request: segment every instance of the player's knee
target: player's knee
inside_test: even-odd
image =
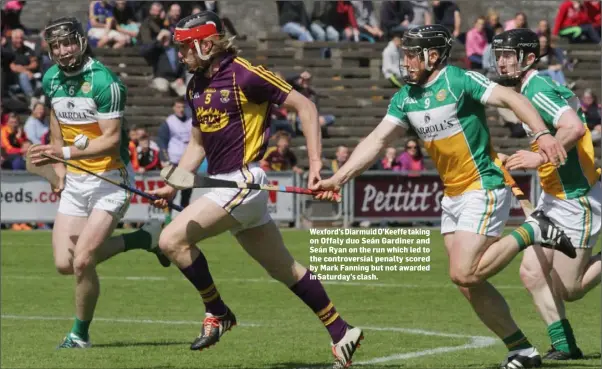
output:
[[[76,276],[80,276],[84,274],[91,269],[95,267],[91,255],[83,254],[81,255],[76,255],[76,256],[73,263],[73,267],[74,273]]]
[[[55,266],[59,274],[64,275],[70,275],[74,274],[74,271],[73,266],[70,260],[56,260],[55,262]]]
[[[483,282],[478,276],[473,273],[457,269],[451,269],[450,272],[450,278],[452,282],[458,286],[463,287],[473,287],[478,285]]]
[[[546,283],[546,274],[543,269],[541,265],[537,266],[529,263],[522,263],[519,272],[520,278],[524,285],[528,290],[532,290],[543,283]]]
[[[159,242],[158,245],[164,254],[169,255],[174,253],[178,251],[183,246],[186,244],[182,244],[177,237],[170,232],[166,232],[164,229],[159,238]]]

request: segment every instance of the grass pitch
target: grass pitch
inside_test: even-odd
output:
[[[331,365],[330,338],[315,315],[281,284],[271,281],[265,272],[247,256],[230,235],[224,235],[201,244],[221,294],[237,316],[240,325],[224,335],[220,344],[200,353],[189,350],[188,345],[199,332],[203,311],[200,297],[175,267],[163,269],[152,254],[137,250],[122,254],[99,266],[101,294],[90,332],[94,348],[87,350],[55,350],[72,325],[74,307],[73,278],[58,275],[54,268],[49,232],[8,232],[1,233],[1,286],[2,290],[1,361],[4,368],[284,368],[321,367]],[[365,340],[354,358],[354,368],[495,368],[505,356],[506,349],[480,321],[447,277],[447,261],[440,234],[434,234],[431,243],[431,268],[429,272],[378,272],[379,280],[356,283],[334,282],[326,283],[327,292],[344,319],[365,329]],[[566,305],[579,345],[588,359],[572,362],[543,363],[548,368],[600,368],[601,316],[600,286],[583,299]],[[528,293],[521,285],[518,274],[520,255],[510,266],[492,280],[506,298],[521,329],[543,354],[550,347],[545,326],[537,314]],[[309,231],[283,231],[284,237],[290,250],[300,262],[309,264]]]

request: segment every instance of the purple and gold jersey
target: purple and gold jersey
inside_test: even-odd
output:
[[[221,62],[219,69],[211,79],[201,75],[196,75],[190,80],[187,90],[187,98],[193,113],[193,126],[199,127],[208,163],[208,174],[213,175],[235,171],[252,162],[261,160],[267,148],[272,104],[280,105],[285,101],[292,88],[289,84],[261,66],[253,66],[245,59],[228,54]]]

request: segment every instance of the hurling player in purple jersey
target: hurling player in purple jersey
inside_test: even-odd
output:
[[[312,102],[291,88],[289,84],[261,66],[253,66],[248,61],[237,56],[231,39],[226,38],[220,18],[209,10],[185,17],[177,24],[174,37],[179,46],[179,57],[194,75],[188,85],[186,97],[193,112],[193,125],[190,141],[179,163],[179,167],[194,173],[206,156],[208,163],[208,174],[215,178],[253,183],[268,184],[268,179],[258,163],[264,155],[268,141],[270,112],[273,105],[283,105],[296,110],[301,118],[310,161],[308,187],[320,180],[321,158],[320,130],[316,108]],[[232,311],[223,301],[211,276],[206,258],[194,244],[229,230],[248,254],[261,264],[272,277],[284,284],[306,304],[321,320],[331,337],[331,348],[335,358],[334,368],[347,368],[351,363],[351,359],[362,338],[362,330],[345,322],[329,298],[320,281],[306,268],[294,260],[284,244],[279,230],[270,217],[267,207],[268,192],[243,189],[215,188],[184,209],[163,231],[159,240],[159,247],[193,284],[203,301],[206,315],[200,334],[191,345],[191,349],[200,350],[218,342],[223,334],[237,323]],[[176,190],[168,185],[153,192],[163,199],[154,202],[156,206],[163,207],[175,196]]]

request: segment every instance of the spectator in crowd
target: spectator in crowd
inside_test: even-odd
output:
[[[488,9],[487,21],[485,25],[485,30],[487,37],[487,43],[491,43],[495,34],[495,30],[499,27],[501,27],[503,32],[503,27],[501,23],[500,22],[500,18],[498,12],[493,9]]]
[[[551,38],[551,29],[550,29],[548,21],[544,19],[543,19],[538,22],[538,24],[537,28],[535,31],[538,36],[538,37],[543,35],[547,37],[549,41]]]
[[[113,44],[113,48],[117,49],[125,46],[129,40],[129,36],[113,29],[114,19],[113,11],[114,9],[112,4],[107,0],[98,1],[94,0],[89,4],[88,38],[91,43],[97,47],[103,47],[111,43]]]
[[[149,171],[155,170],[159,170],[161,167],[159,159],[159,150],[151,147],[151,141],[147,134],[143,136],[138,139],[138,145],[136,149],[137,155],[137,159],[133,168],[136,173],[143,173]]]
[[[392,147],[388,147],[385,151],[385,155],[384,157],[380,162],[380,169],[383,170],[394,170],[396,171],[400,169],[400,163],[397,161],[396,156],[397,152],[396,148]]]
[[[591,89],[586,89],[583,93],[581,100],[581,107],[584,113],[587,123],[587,125],[591,132],[592,139],[595,143],[601,140],[602,134],[602,105],[599,104],[598,99]]]
[[[402,56],[401,44],[402,40],[402,31],[394,31],[392,34],[392,40],[387,45],[383,51],[382,56],[382,71],[385,78],[390,81],[392,86],[400,88],[403,86],[402,79],[403,77],[401,73],[400,64]]]
[[[383,1],[381,5],[380,14],[381,29],[384,31],[386,38],[390,38],[393,33],[402,33],[409,29],[414,18],[414,12],[412,7],[412,3],[405,1]]]
[[[412,28],[423,25],[431,25],[433,21],[433,17],[431,13],[431,8],[428,0],[410,0],[412,8],[413,14],[414,14],[413,19],[409,27]]]
[[[360,40],[365,40],[372,43],[377,41],[381,41],[384,34],[380,28],[374,12],[373,1],[355,0],[352,3],[356,20],[360,33]]]
[[[484,74],[491,79],[495,79],[498,74],[496,73],[494,61],[494,56],[492,52],[492,44],[488,43],[483,54],[483,69],[485,70]],[[494,36],[501,34],[504,30],[501,24],[494,29]]]
[[[290,149],[290,145],[291,137],[282,131],[276,138],[276,147],[269,147],[259,165],[266,171],[287,171],[291,170],[299,174],[303,174],[303,170],[297,166],[297,157]]]
[[[487,36],[485,30],[485,17],[479,17],[475,22],[473,28],[467,32],[465,44],[466,52],[471,65],[471,69],[483,69],[483,56],[488,43],[487,40]]]
[[[226,30],[230,35],[235,36],[239,39],[243,40],[247,37],[243,35],[239,35],[234,26],[231,20],[227,17],[223,17],[220,11],[219,2],[217,1],[200,1],[194,7],[191,13],[194,14],[195,10],[198,14],[198,12],[207,10],[211,11],[220,16],[220,18]],[[187,14],[186,11],[182,13]]]
[[[113,11],[114,15],[115,25],[115,29],[122,34],[128,36],[129,40],[128,44],[136,45],[138,41],[137,38],[140,28],[140,24],[137,22],[133,8],[124,0],[117,0]]]
[[[559,35],[568,39],[571,43],[580,42],[589,42],[599,44],[601,40],[600,35],[600,31],[593,27],[596,20],[591,18],[587,8],[581,1],[567,0],[560,5],[552,32],[554,36]]]
[[[151,53],[147,53],[149,49],[154,49],[155,46],[163,36],[165,34],[170,34],[169,31],[163,28],[165,17],[166,16],[161,3],[157,2],[153,2],[148,10],[148,14],[144,19],[141,24],[139,32],[139,40],[142,47],[141,50],[142,55],[146,57],[148,62],[152,65],[152,63],[148,58],[152,58]]]
[[[173,39],[169,31],[159,33],[158,37],[160,37],[157,43],[153,44],[153,47],[145,50],[147,60],[150,60],[153,67],[154,78],[151,85],[154,89],[165,93],[171,90],[179,96],[184,96],[186,92],[186,69],[184,64],[179,62],[178,51],[173,43]]]
[[[11,79],[17,83],[18,83],[18,78],[11,72],[11,65],[15,59],[15,54],[11,49],[5,37],[2,37],[2,46],[0,62],[1,69],[1,77],[0,81],[1,93],[1,99],[4,112],[13,112],[25,114],[29,112],[28,102],[22,100],[17,97],[9,87],[9,79]]]
[[[21,24],[20,17],[23,8],[26,2],[24,1],[9,0],[11,1],[6,1],[2,10],[1,26],[2,28],[2,36],[9,37],[11,36],[12,30],[19,29],[25,30],[26,28]]]
[[[453,1],[433,1],[433,6],[434,24],[440,24],[446,27],[452,34],[456,38],[460,37],[461,31],[461,15],[459,6]]]
[[[517,12],[519,13],[516,13],[514,18],[507,21],[504,25],[504,27],[505,31],[506,31],[519,28],[528,28],[527,18],[526,14],[522,12]]]
[[[336,2],[336,7],[330,9],[335,12],[330,17],[332,26],[336,29],[339,34],[341,39],[349,41],[359,41],[359,33],[360,33],[352,5],[350,1],[339,1]]]
[[[35,91],[38,86],[40,77],[38,59],[34,51],[24,44],[24,32],[20,29],[12,30],[11,37],[11,43],[9,48],[12,53],[13,58],[10,67],[11,73],[7,76],[10,84],[18,84],[22,92],[30,99],[34,96]]]
[[[602,1],[597,0],[595,1],[584,1],[584,5],[588,14],[588,17],[591,22],[594,29],[599,36],[601,30],[602,10]]]
[[[561,49],[554,48],[550,45],[549,40],[545,35],[539,36],[540,48],[540,55],[541,55],[538,66],[539,74],[541,75],[548,76],[553,80],[562,85],[567,85],[567,84],[563,70],[563,66],[565,62],[565,58]]]
[[[45,117],[45,107],[43,103],[36,103],[33,108],[31,114],[26,121],[24,128],[25,133],[29,140],[33,144],[42,144],[43,138],[49,132],[49,128],[44,119]]]
[[[321,129],[322,137],[327,138],[329,137],[327,127],[335,123],[335,116],[328,114],[329,115],[320,114],[321,110],[320,109],[318,95],[315,90],[311,86],[312,75],[307,71],[305,71],[299,75],[287,80],[293,87],[293,88],[313,102],[314,102],[319,114],[319,122]],[[302,131],[301,121],[297,114],[296,121],[296,131],[301,134]]]
[[[345,164],[349,157],[349,155],[350,151],[348,147],[344,145],[341,145],[337,147],[335,154],[335,159],[331,160],[330,165],[328,166],[332,172],[337,172],[340,167]]]
[[[311,23],[310,28],[312,33],[316,40],[321,41],[339,41],[340,37],[339,33],[332,25],[331,19],[336,7],[336,2],[330,1],[315,1],[311,17]]]
[[[28,139],[26,134],[19,122],[18,116],[14,113],[10,113],[6,125],[1,127],[1,146],[5,154],[2,169],[25,170],[26,166],[24,157],[31,143]]]
[[[169,115],[164,123],[159,127],[158,136],[158,142],[160,150],[160,155],[161,165],[164,167],[178,164],[190,140],[192,125],[192,117],[186,115],[185,110],[186,101],[183,97],[179,97],[174,102],[172,108],[174,113]],[[181,191],[180,206],[185,207],[189,205],[192,192],[192,188]]]
[[[282,31],[288,34],[292,37],[301,41],[305,41],[310,42],[315,40],[309,30],[310,24],[310,20],[303,1],[277,1],[277,6],[280,26]]]
[[[409,139],[406,143],[404,152],[400,154],[396,161],[399,163],[399,171],[405,171],[409,172],[408,176],[418,176],[425,168],[424,163],[424,159],[422,151],[417,140],[413,139]]]
[[[165,21],[164,28],[168,29],[172,34],[174,33],[176,25],[179,21],[181,17],[182,11],[180,4],[176,3],[171,4],[171,6],[169,7]]]

